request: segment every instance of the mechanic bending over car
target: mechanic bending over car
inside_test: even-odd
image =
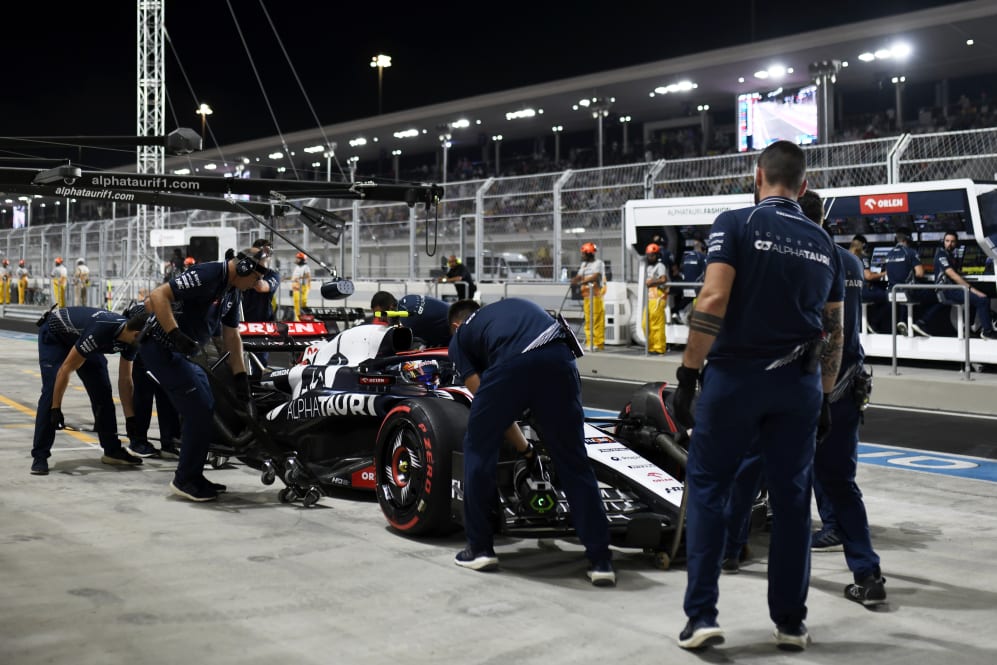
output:
[[[248,248],[229,261],[200,263],[156,288],[149,296],[149,308],[156,318],[140,346],[140,354],[147,368],[169,395],[181,417],[181,447],[178,465],[171,486],[174,493],[189,500],[200,502],[214,500],[226,486],[208,481],[202,474],[212,433],[214,398],[204,369],[188,358],[198,353],[209,340],[216,323],[221,323],[221,335],[233,376],[235,397],[251,418],[253,406],[238,327],[241,292],[253,286],[266,273],[269,254],[265,248]]]
[[[595,586],[614,586],[616,578],[611,559],[608,523],[597,482],[585,448],[580,382],[574,358],[582,352],[570,329],[532,302],[518,298],[509,298],[482,307],[473,300],[461,300],[450,306],[448,318],[453,333],[448,352],[467,388],[474,394],[463,444],[464,458],[464,526],[468,545],[454,557],[456,565],[484,572],[498,568],[498,559],[493,548],[492,511],[495,505],[497,464],[503,436],[524,438],[516,422],[528,408],[557,469],[557,474],[570,505],[573,523],[590,563],[588,577]]]
[[[141,355],[137,354],[132,363],[133,401],[134,416],[126,419],[126,431],[130,442],[128,450],[132,455],[143,458],[150,457],[160,458],[164,452],[175,457],[179,455],[180,427],[179,416],[168,395],[158,383],[150,377]],[[160,438],[160,448],[153,447],[148,438],[148,431],[151,424],[154,400],[155,402]],[[146,311],[146,300],[132,305],[123,312],[126,317],[144,315]]]
[[[387,325],[395,322],[411,330],[414,337],[413,348],[433,348],[446,347],[451,339],[448,317],[449,304],[439,299],[421,295],[406,295],[398,302],[390,292],[380,291],[372,296],[371,307],[373,314],[373,322]],[[399,317],[394,322],[382,314],[387,311],[404,311],[408,315],[404,317]]]
[[[724,512],[741,458],[756,445],[760,450],[773,513],[768,572],[768,601],[777,646],[799,651],[807,647],[806,604],[810,567],[810,502],[816,437],[829,429],[829,400],[841,364],[844,282],[840,259],[831,238],[804,216],[796,199],[806,190],[805,155],[799,146],[784,140],[769,145],[760,153],[755,172],[755,206],[721,213],[711,226],[704,284],[689,320],[689,338],[677,376],[679,384],[674,396],[676,420],[693,428],[686,472],[687,528],[687,586],[683,608],[689,620],[677,640],[681,648],[694,649],[722,643],[725,637],[717,621],[718,584],[726,534]],[[692,400],[700,380],[703,388],[692,415]]]
[[[861,309],[864,270],[861,258],[837,245],[845,273],[844,323],[841,370],[830,398],[831,426],[826,438],[817,447],[814,462],[814,492],[823,527],[811,537],[811,550],[816,551],[844,550],[846,562],[854,577],[854,583],[846,586],[843,592],[846,598],[867,606],[875,606],[886,602],[885,580],[881,574],[879,557],[873,549],[866,510],[856,479],[859,428],[871,388],[871,374],[866,373],[863,366],[864,354],[860,339]],[[728,510],[728,537],[724,565],[726,573],[737,570],[737,557],[746,542],[752,502],[760,487],[761,465],[759,456],[750,455],[741,463]],[[798,200],[807,217],[824,228],[823,205],[820,195],[808,190]]]
[[[48,462],[56,431],[65,427],[61,404],[70,379],[70,374],[75,371],[83,383],[89,397],[95,421],[95,427],[103,452],[102,463],[114,465],[139,465],[143,461],[125,451],[117,434],[115,410],[105,354],[120,352],[118,379],[119,396],[126,419],[133,417],[131,362],[137,351],[134,345],[148,317],[142,314],[128,319],[117,313],[90,307],[70,307],[50,310],[39,320],[38,345],[42,388],[37,408],[32,451],[31,475],[48,475]]]

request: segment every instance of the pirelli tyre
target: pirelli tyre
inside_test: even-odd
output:
[[[374,452],[376,495],[382,511],[392,528],[407,535],[418,536],[441,535],[453,531],[455,526],[451,516],[451,472],[453,452],[461,449],[469,412],[466,406],[449,400],[426,398],[404,401],[390,411],[383,421],[377,436]]]

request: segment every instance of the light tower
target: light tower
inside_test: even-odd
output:
[[[137,5],[137,136],[164,136],[165,74],[164,45],[165,23],[164,10],[165,0],[138,0]],[[136,238],[128,276],[130,284],[158,273],[160,267],[156,258],[147,256],[149,230],[163,227],[163,208],[137,205]],[[162,173],[164,168],[164,146],[138,146],[136,167],[137,173]],[[123,292],[118,294],[118,298],[126,296]]]

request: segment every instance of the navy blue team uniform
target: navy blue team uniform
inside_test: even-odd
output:
[[[747,451],[757,448],[762,458],[774,514],[769,563],[769,613],[776,626],[796,627],[805,620],[810,558],[810,501],[816,432],[823,396],[820,371],[807,370],[803,350],[822,337],[822,315],[826,303],[842,302],[844,289],[840,259],[829,236],[803,215],[798,204],[790,198],[768,197],[755,207],[721,213],[714,222],[708,243],[708,263],[721,262],[737,270],[722,325],[709,353],[702,379],[702,391],[695,407],[695,421],[687,469],[688,514],[687,521],[688,584],[683,607],[691,622],[716,622],[718,585],[725,535],[725,509],[738,466]]]
[[[123,360],[132,361],[135,357],[137,348],[116,340],[128,319],[117,313],[90,307],[69,307],[54,310],[47,315],[38,332],[39,363],[42,381],[42,389],[37,408],[32,454],[35,460],[48,460],[54,442],[55,430],[50,421],[54,386],[58,370],[74,347],[86,360],[77,371],[90,400],[99,442],[106,455],[122,450],[122,443],[118,437],[115,410],[105,354],[120,353]]]
[[[595,475],[589,463],[584,443],[584,422],[579,377],[574,357],[557,322],[535,303],[517,298],[510,298],[487,305],[471,315],[458,329],[449,344],[449,355],[462,379],[478,373],[481,382],[472,402],[463,446],[465,487],[464,501],[465,531],[469,548],[473,551],[492,551],[493,537],[490,515],[495,504],[497,464],[505,430],[530,409],[545,443],[556,465],[557,473],[570,505],[573,524],[591,562],[595,565],[610,561],[608,524]]]
[[[269,285],[269,292],[259,292],[254,289],[248,289],[242,292],[242,302],[243,320],[249,322],[270,322],[276,319],[273,307],[273,297],[278,293],[280,284],[280,277],[278,272],[272,269],[268,269],[260,278]],[[268,366],[269,352],[255,352],[256,356],[264,366]]]
[[[140,354],[145,365],[169,396],[181,417],[181,449],[174,480],[175,485],[204,484],[203,470],[212,434],[214,398],[204,371],[175,350],[157,320],[140,346]],[[180,331],[201,345],[209,342],[212,332],[219,324],[237,329],[241,291],[228,284],[227,265],[224,261],[197,264],[185,272],[170,279],[168,283],[176,301],[174,313]]]
[[[942,247],[938,247],[934,259],[934,280],[936,284],[954,284],[953,280],[946,275],[945,271],[950,268],[961,274],[962,262]],[[970,290],[969,294],[970,304],[975,313],[975,319],[985,336],[992,336],[994,331],[989,298],[977,295]],[[939,292],[938,297],[941,305],[947,305],[964,304],[964,296],[962,290],[948,289]],[[924,318],[927,322],[931,315],[926,314]],[[934,313],[935,307],[930,311]]]
[[[141,355],[137,354],[132,366],[134,421],[135,431],[138,435],[137,440],[133,440],[129,447],[133,454],[141,456],[156,456],[160,453],[148,443],[148,431],[151,425],[153,406],[155,401],[159,429],[161,449],[175,455],[179,453],[176,441],[180,439],[180,424],[179,417],[168,395],[158,383],[150,377]],[[125,315],[131,317],[146,311],[143,303],[138,303],[126,310]]]
[[[886,273],[890,291],[898,284],[912,284],[916,282],[916,276],[915,269],[921,262],[917,252],[909,246],[899,243],[890,250],[884,259],[883,268]],[[934,298],[934,294],[921,290],[907,290],[899,292],[906,294],[907,301],[913,305],[921,303],[925,303]],[[897,322],[904,322],[907,317],[907,305],[897,304]]]
[[[862,302],[870,303],[868,314],[869,325],[874,332],[881,332],[889,327],[883,323],[884,319],[890,315],[885,306],[889,301],[889,295],[886,286],[882,280],[867,281],[863,278],[861,297]],[[871,261],[869,255],[864,255],[861,259],[864,270],[871,270]]]
[[[269,292],[259,292],[254,289],[247,289],[242,294],[242,300],[243,320],[250,322],[261,322],[272,321],[276,318],[273,308],[273,299],[280,287],[280,276],[275,270],[267,269],[265,274],[259,278],[269,285]]]
[[[450,326],[448,320],[449,304],[439,299],[420,295],[406,295],[398,303],[398,309],[408,312],[408,316],[400,319],[401,325],[412,330],[414,337],[424,342],[427,347],[446,347],[450,341]]]
[[[685,252],[682,257],[682,262],[680,268],[682,282],[702,282],[704,276],[706,265],[706,255],[693,249]],[[678,300],[676,310],[681,311],[690,303],[694,300],[694,297],[682,295]],[[684,287],[681,291],[685,291]]]
[[[860,340],[861,308],[864,268],[859,258],[842,247],[836,246],[843,267],[845,283],[843,345],[839,383],[831,397],[831,429],[826,439],[817,447],[814,462],[814,492],[822,523],[822,530],[833,530],[839,535],[845,550],[846,561],[858,584],[871,577],[880,578],[879,558],[872,546],[867,516],[861,492],[856,483],[858,434],[861,412],[852,394],[855,376],[863,367],[864,355]],[[761,459],[750,454],[741,465],[727,511],[728,530],[725,559],[731,559],[739,555],[747,539],[752,502],[761,484]]]
[[[844,340],[839,381],[831,397],[831,429],[826,439],[817,447],[814,465],[815,473],[815,493],[824,528],[831,522],[842,542],[848,567],[853,573],[856,583],[880,578],[880,560],[872,546],[867,516],[861,492],[856,482],[858,434],[861,417],[860,407],[855,401],[853,387],[855,374],[863,368],[864,352],[859,337],[861,317],[861,295],[863,268],[859,259],[843,248],[837,247],[845,270]]]

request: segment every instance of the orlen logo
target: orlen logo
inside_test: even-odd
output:
[[[860,197],[860,209],[863,214],[880,213],[895,213],[908,211],[908,196],[905,192],[901,194],[890,194]]]
[[[372,465],[352,473],[351,480],[352,487],[373,489],[375,485],[374,469]]]

